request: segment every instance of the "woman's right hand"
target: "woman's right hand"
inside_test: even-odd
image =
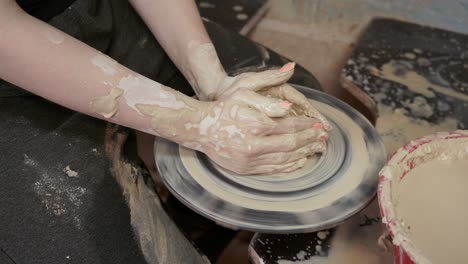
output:
[[[185,132],[194,135],[189,141],[178,142],[187,147],[203,152],[219,165],[240,175],[256,174],[283,173],[295,170],[303,166],[308,156],[318,152],[324,152],[328,136],[321,123],[317,120],[309,117],[293,116],[288,116],[291,103],[274,98],[263,96],[248,89],[240,89],[224,99],[212,102],[202,102],[201,109],[197,114],[196,121],[184,124]]]

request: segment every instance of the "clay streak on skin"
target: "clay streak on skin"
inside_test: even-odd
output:
[[[200,126],[197,124],[189,123],[185,123],[187,124],[184,124],[185,129],[188,130],[192,129],[193,128],[197,128]]]
[[[234,105],[230,110],[230,117],[233,119],[235,119],[237,114],[237,111],[239,107],[238,105]]]
[[[192,53],[187,62],[190,70],[186,72],[191,85],[192,85],[197,92],[197,95],[203,100],[214,97],[217,91],[215,88],[225,79],[229,79],[225,73],[224,69],[220,63],[216,53],[216,50],[212,43],[200,43],[196,41],[190,41],[187,45],[188,50]],[[211,84],[219,84],[214,86]],[[208,67],[205,65],[211,65]]]
[[[49,41],[50,42],[57,45],[63,43],[64,39],[64,34],[59,31],[55,29],[54,29],[46,32],[46,36]]]
[[[105,55],[100,54],[98,55],[97,55],[91,59],[93,65],[97,67],[103,72],[108,75],[114,76],[117,72],[116,68],[118,64],[116,61]]]
[[[218,121],[222,111],[222,109],[218,107],[213,108],[214,116],[208,115],[200,122],[199,127],[200,131],[200,135],[207,135],[207,133],[210,127],[216,124],[217,120]]]
[[[241,133],[243,132],[236,126],[234,125],[230,125],[228,126],[223,127],[219,130],[228,132],[228,137],[231,138],[237,135],[238,135],[242,138],[245,138],[245,134]]]
[[[174,94],[170,92],[163,89],[161,85],[147,78],[142,76],[137,76],[129,75],[121,79],[117,87],[124,89],[124,93],[123,97],[125,98],[127,105],[139,112],[140,112],[136,105],[153,105],[158,106],[163,108],[176,109],[190,108],[187,104],[182,101],[178,100]]]
[[[118,105],[117,98],[121,96],[123,92],[123,90],[118,88],[113,88],[108,95],[103,96],[95,98],[90,102],[91,106],[93,112],[101,115],[105,117],[105,118],[109,118],[115,115],[118,110]]]

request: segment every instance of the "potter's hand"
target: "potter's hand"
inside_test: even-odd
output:
[[[276,70],[269,70],[261,72],[251,72],[245,73],[232,77],[227,75],[218,58],[215,48],[211,42],[202,44],[196,43],[192,43],[188,49],[187,62],[188,67],[181,67],[182,70],[194,89],[198,97],[202,100],[215,100],[224,98],[229,96],[239,89],[246,89],[251,91],[260,92],[270,96],[277,97],[292,102],[295,112],[318,119],[326,130],[331,130],[330,124],[313,106],[302,94],[290,86],[286,84],[294,72],[295,63],[289,63]]]
[[[311,117],[317,119],[322,123],[325,130],[330,131],[332,127],[323,115],[319,113],[309,100],[304,95],[288,84],[286,83],[293,74],[295,63],[289,63],[277,70],[269,70],[257,73],[251,72],[245,73],[232,77],[226,76],[222,83],[221,81],[214,99],[223,98],[240,89],[247,89],[266,96],[277,98],[288,101],[292,103],[292,111],[294,115],[301,115]]]
[[[312,104],[303,94],[288,84],[286,83],[279,86],[271,87],[258,91],[258,93],[263,95],[281,99],[292,103],[291,112],[295,115],[301,116],[306,116],[314,118],[320,121],[326,131],[332,130],[332,127],[328,121]]]
[[[317,152],[325,151],[325,141],[328,136],[318,121],[312,118],[287,116],[290,110],[291,104],[279,99],[266,97],[247,89],[239,89],[228,96],[213,102],[203,102],[204,108],[199,115],[198,122],[185,124],[186,133],[198,135],[193,142],[187,141],[182,144],[188,147],[196,149],[205,153],[214,161],[221,166],[236,173],[244,175],[249,174],[279,173],[293,171],[303,166],[307,157]]]
[[[294,72],[295,63],[288,63],[279,69],[269,70],[259,72],[248,72],[242,73],[233,77],[225,75],[223,77],[220,81],[217,81],[216,93],[212,94],[214,99],[218,99],[223,98],[228,96],[234,92],[240,89],[246,89],[254,91],[258,91],[267,88],[281,85],[287,82],[292,76]]]

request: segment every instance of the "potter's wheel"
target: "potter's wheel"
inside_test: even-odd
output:
[[[326,116],[334,128],[329,134],[327,153],[313,158],[301,169],[292,173],[282,175],[244,176],[237,176],[225,170],[209,160],[204,154],[179,146],[175,143],[162,139],[155,140],[155,158],[160,175],[172,194],[195,211],[221,224],[235,228],[271,233],[309,232],[331,227],[350,217],[365,206],[375,196],[378,180],[378,172],[385,162],[386,156],[384,146],[372,125],[358,112],[344,103],[328,95],[305,87],[294,86],[313,102],[316,108]]]

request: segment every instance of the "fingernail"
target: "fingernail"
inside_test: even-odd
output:
[[[293,103],[291,103],[287,101],[283,101],[279,103],[279,106],[285,109],[289,109],[292,104]]]
[[[320,123],[316,123],[312,126],[317,129],[320,129],[324,126]]]
[[[319,138],[321,141],[325,141],[329,138],[328,135],[322,135],[324,136],[320,136]]]
[[[280,67],[279,72],[286,72],[291,70],[294,69],[295,65],[295,63],[294,62],[290,62],[286,64],[281,68]]]

